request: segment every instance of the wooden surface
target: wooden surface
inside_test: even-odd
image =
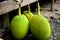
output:
[[[0,15],[4,14],[10,11],[14,10],[18,8],[18,5],[16,4],[17,3],[12,0],[8,0],[10,1],[5,1],[0,3]],[[25,6],[26,5],[37,1],[35,0],[23,0],[23,4],[22,2],[21,7]]]

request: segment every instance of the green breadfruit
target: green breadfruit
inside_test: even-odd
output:
[[[17,15],[12,19],[11,24],[11,31],[14,38],[19,39],[23,39],[26,35],[28,31],[29,27],[29,21],[26,16],[20,13],[20,7],[19,9],[19,15]]]
[[[24,11],[23,13],[28,19],[29,21],[34,15],[30,10],[30,5],[28,5],[28,11]]]
[[[50,25],[46,18],[40,14],[39,2],[38,5],[38,15],[35,15],[31,18],[30,23],[30,29],[32,33],[37,39],[42,40],[47,40],[49,37],[51,33]]]

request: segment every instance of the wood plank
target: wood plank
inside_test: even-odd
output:
[[[14,10],[18,8],[18,5],[16,4],[17,3],[11,0],[9,1],[5,1],[0,3],[0,15],[4,14],[10,11]],[[24,0],[22,4],[21,3],[21,7],[25,6],[26,5],[37,1],[35,0]]]

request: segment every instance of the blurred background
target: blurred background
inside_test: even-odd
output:
[[[40,3],[41,8],[40,11],[41,9],[41,14],[47,18],[51,26],[51,32],[52,30],[50,38],[47,40],[60,40],[60,0],[38,0],[39,4]],[[18,5],[16,5],[16,3],[12,0],[0,0],[0,38],[2,38],[4,40],[17,40],[11,36],[11,33],[9,29],[11,20],[12,20],[12,18],[18,14]],[[31,1],[31,2],[26,1],[30,4],[31,9],[31,13],[32,11],[35,15],[37,12],[36,13],[37,5],[37,0],[34,0],[32,3],[32,0]],[[23,39],[21,40],[38,40],[32,35],[33,34],[29,31],[26,37]],[[23,2],[21,9],[22,13],[26,10],[29,10],[27,8],[27,4]]]

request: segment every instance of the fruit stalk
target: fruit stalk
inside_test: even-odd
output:
[[[38,1],[38,15],[40,15],[40,6]]]
[[[19,17],[21,14],[21,5],[19,5],[18,12]]]
[[[28,12],[30,12],[30,5],[28,3]]]

